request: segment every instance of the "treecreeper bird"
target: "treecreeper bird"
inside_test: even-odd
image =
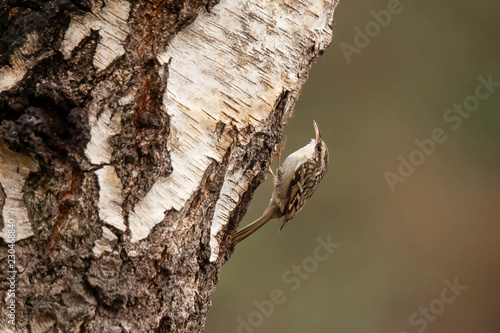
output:
[[[318,126],[314,120],[315,137],[309,144],[289,155],[278,169],[277,174],[274,178],[274,188],[270,202],[268,206],[261,217],[236,232],[232,239],[232,245],[234,246],[249,236],[269,221],[285,216],[280,230],[302,209],[307,199],[311,197],[327,170],[329,162],[329,155],[327,147],[321,136]]]

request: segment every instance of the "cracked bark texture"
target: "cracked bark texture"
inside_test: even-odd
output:
[[[272,158],[310,68],[332,40],[333,12],[339,0],[257,0],[239,1],[181,0],[153,1],[102,0],[8,1],[0,2],[0,177],[1,280],[0,332],[202,332],[220,270],[232,251],[227,246]],[[9,220],[16,220],[16,327],[8,323],[7,237]]]

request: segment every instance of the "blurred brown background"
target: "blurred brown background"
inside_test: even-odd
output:
[[[455,0],[435,1],[401,1],[402,11],[370,38],[370,43],[347,60],[340,47],[341,42],[355,46],[355,26],[363,30],[366,24],[375,20],[371,12],[387,9],[389,1],[341,1],[335,14],[335,40],[313,69],[295,111],[285,130],[288,140],[284,156],[305,145],[314,134],[312,120],[318,121],[330,151],[330,169],[317,191],[297,217],[278,233],[281,222],[271,222],[237,247],[235,253],[223,269],[205,331],[209,333],[229,332],[278,332],[395,333],[500,332],[500,176],[500,87],[480,88],[484,100],[474,99],[479,76],[500,83],[500,2]],[[441,128],[448,139],[435,145],[435,150],[402,182],[396,183],[392,192],[384,175],[387,171],[397,174],[401,156],[407,160],[412,153],[414,161],[421,163],[415,141],[430,138],[435,128]],[[271,177],[257,191],[242,226],[258,218],[267,205],[272,190]],[[466,118],[460,117],[462,125],[455,130],[456,118],[447,122],[442,118],[446,110],[466,101],[469,109],[477,109]],[[314,259],[318,236],[326,240],[329,234],[332,241],[341,245],[322,262]],[[292,270],[294,264],[302,270],[300,274]],[[459,284],[459,289],[451,290],[448,285]]]

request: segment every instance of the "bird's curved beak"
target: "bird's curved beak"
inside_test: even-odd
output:
[[[316,138],[315,136],[316,144],[318,144],[321,139],[321,135],[320,130],[316,122],[313,120],[315,130]]]

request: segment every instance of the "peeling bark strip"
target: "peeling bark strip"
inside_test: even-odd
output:
[[[331,41],[333,12],[338,0],[223,0],[219,2],[211,0],[95,0],[79,1],[56,0],[50,1],[5,1],[0,3],[0,86],[0,229],[4,238],[7,219],[16,219],[16,331],[21,332],[202,332],[220,269],[229,255],[228,240],[245,213],[255,188],[260,184],[311,67]],[[7,279],[0,278],[0,332],[9,331],[5,293],[9,286]],[[0,246],[0,263],[6,260],[7,250]]]
[[[121,231],[125,231],[126,227],[124,223],[122,208],[122,185],[115,171],[114,167],[110,166],[104,166],[104,167],[96,171],[100,188],[99,195],[99,216],[105,223],[114,227]]]
[[[32,65],[33,66],[34,62],[45,57],[47,55],[43,55],[34,60],[30,60],[30,56],[40,50],[42,46],[36,33],[31,33],[26,36],[26,42],[11,55],[9,61],[9,65],[0,67],[0,92],[9,89],[22,79]]]
[[[16,241],[31,237],[33,233],[25,204],[23,201],[23,187],[26,179],[31,172],[35,172],[39,169],[36,162],[27,157],[9,150],[0,137],[0,189],[5,193],[5,201],[0,203],[1,213],[0,220],[3,220],[3,228],[0,235],[4,240],[7,240],[8,220],[12,219],[16,221]]]
[[[73,16],[70,25],[66,31],[64,39],[61,45],[60,50],[65,59],[69,59],[73,50],[84,38],[89,36],[92,30],[99,31],[100,37],[94,54],[93,61],[94,66],[100,70],[107,68],[115,59],[126,53],[123,44],[128,35],[129,31],[127,21],[131,7],[129,2],[125,0],[104,0],[104,7],[101,8],[96,5],[92,8],[92,12],[86,14],[82,16]]]

